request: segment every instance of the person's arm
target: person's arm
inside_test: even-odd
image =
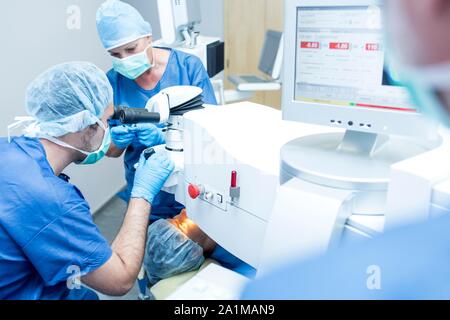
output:
[[[120,158],[125,151],[125,149],[121,149],[115,146],[115,145],[112,141],[109,149],[106,155],[107,157],[112,158]]]
[[[113,253],[109,261],[100,268],[90,273],[82,278],[83,283],[96,290],[105,294],[113,296],[121,296],[130,291],[134,284],[141,268],[144,254],[146,239],[147,229],[149,221],[150,205],[146,200],[140,199],[131,199],[125,219],[119,233],[112,244]]]
[[[155,197],[160,191],[174,169],[174,164],[166,157],[162,155],[156,154],[152,156],[147,160],[143,153],[140,158],[139,165],[135,176],[133,189],[131,193],[131,199],[127,213],[124,222],[118,235],[114,241],[112,247],[113,253],[110,259],[102,266],[96,270],[82,277],[82,281],[91,288],[108,295],[117,296],[123,295],[130,291],[137,277],[142,265],[145,248],[147,230],[151,206]]]

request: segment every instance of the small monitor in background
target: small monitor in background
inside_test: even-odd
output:
[[[283,47],[283,33],[278,31],[268,30],[266,34],[265,41],[261,55],[259,65],[258,67],[260,71],[273,78],[274,79],[278,79],[280,75],[281,67],[281,63],[276,60],[283,60],[278,58],[279,56],[282,57],[282,53]]]
[[[265,41],[261,53],[258,68],[263,74],[263,77],[252,75],[233,75],[228,77],[229,81],[235,85],[239,91],[277,91],[281,89],[280,79],[283,62],[284,45],[283,38],[284,40],[283,33],[277,31],[269,30],[266,32]]]

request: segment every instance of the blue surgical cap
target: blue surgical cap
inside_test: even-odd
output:
[[[167,220],[162,219],[154,223],[149,227],[147,245],[144,260],[144,265],[150,284],[153,285],[159,281],[182,273],[196,270],[200,268],[205,259],[203,255],[203,248],[189,238]]]
[[[96,19],[98,32],[101,40],[106,50],[110,50],[124,45],[144,37],[152,35],[152,28],[150,23],[146,22],[139,12],[135,8],[130,5],[118,0],[108,0],[101,5],[102,6],[98,9]]]
[[[69,133],[79,132],[98,122],[103,115],[105,110],[113,101],[113,93],[112,88],[105,73],[93,64],[85,62],[73,62],[58,65],[51,68],[39,76],[29,85],[26,96],[26,105],[27,113],[35,119],[38,130],[33,133],[37,135],[48,135],[54,137],[59,137]]]

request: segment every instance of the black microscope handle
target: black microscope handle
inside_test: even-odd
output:
[[[132,108],[118,107],[116,113],[113,118],[118,119],[123,124],[127,124],[150,123],[159,123],[161,118],[159,113],[149,112],[145,109],[139,108]]]

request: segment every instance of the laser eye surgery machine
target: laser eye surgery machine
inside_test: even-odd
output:
[[[180,121],[183,134],[183,156],[175,193],[177,201],[186,205],[188,216],[221,246],[258,270],[258,276],[292,260],[305,259],[316,256],[344,243],[369,239],[389,228],[413,221],[420,221],[449,212],[450,194],[450,170],[443,160],[450,154],[448,134],[419,114],[406,89],[397,85],[390,72],[384,51],[381,1],[371,0],[322,0],[285,0],[283,112],[248,102],[218,107],[210,107],[185,113]],[[239,279],[230,280],[234,287],[228,288],[222,278],[232,275],[221,274],[215,268],[205,269],[176,292],[171,298],[180,299],[199,296],[195,292],[198,282],[207,280],[212,286],[237,297]]]

